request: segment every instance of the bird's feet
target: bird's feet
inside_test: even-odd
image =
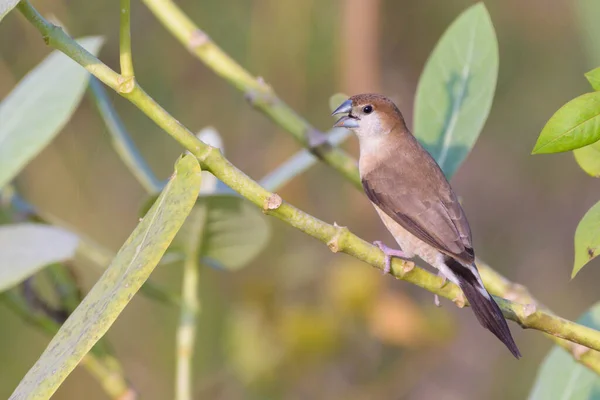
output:
[[[442,277],[443,280],[441,286],[440,284],[440,288],[442,288],[446,285],[448,280],[446,276],[440,271],[438,271],[437,276]],[[438,307],[440,307],[440,303],[439,296],[436,294],[434,294],[434,304]]]
[[[372,243],[379,248],[383,252],[385,256],[385,266],[383,272],[384,275],[389,273],[391,270],[391,258],[394,257],[405,259],[409,258],[406,253],[401,250],[397,249],[393,249],[387,246],[380,241],[376,241]]]

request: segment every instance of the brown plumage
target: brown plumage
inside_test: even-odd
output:
[[[383,96],[375,94],[362,94],[351,97],[333,113],[347,113],[335,124],[353,130],[360,142],[359,168],[364,190],[388,229],[401,247],[402,251],[395,251],[380,245],[387,257],[387,268],[389,268],[389,257],[396,256],[411,258],[416,255],[439,270],[442,275],[461,287],[480,323],[495,334],[518,359],[520,354],[500,309],[484,287],[476,267],[470,228],[464,212],[453,190],[436,162],[409,131],[401,114],[393,102]]]

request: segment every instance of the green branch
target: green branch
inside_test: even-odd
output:
[[[121,75],[126,78],[134,78],[134,73],[131,46],[130,12],[131,9],[130,4],[130,0],[120,0],[120,59]]]
[[[188,217],[188,222],[191,227],[186,233],[184,253],[185,257],[183,264],[182,291],[182,298],[180,310],[180,320],[177,335],[176,353],[177,357],[175,388],[175,400],[193,400],[193,377],[192,370],[195,345],[197,322],[200,309],[199,288],[199,281],[200,267],[199,263],[203,232],[205,228],[206,212],[201,212],[201,208],[197,207]]]
[[[304,147],[308,148],[316,156],[324,161],[347,178],[357,187],[361,188],[356,162],[342,150],[328,143],[324,134],[315,128],[278,97],[271,87],[260,78],[255,78],[251,75],[225,53],[201,30],[170,0],[142,0],[148,7],[173,35],[177,37],[189,51],[200,59],[216,73],[244,93],[250,103],[292,134],[295,139]]]
[[[60,29],[44,20],[28,1],[24,0],[17,6],[23,15],[41,32],[47,43],[62,51],[134,104],[186,149],[197,157],[203,167],[244,197],[263,209],[265,214],[272,215],[294,227],[325,243],[334,252],[343,252],[380,269],[384,268],[384,255],[379,249],[356,236],[344,227],[328,224],[284,202],[278,195],[267,191],[233,165],[215,148],[208,146],[200,141],[187,129],[161,107],[135,83],[134,79],[126,80],[80,46]],[[506,317],[516,322],[524,328],[535,329],[595,350],[600,350],[600,332],[555,316],[532,305],[524,305],[501,299],[497,299]],[[466,303],[461,291],[456,285],[448,284],[442,287],[442,280],[431,273],[417,267],[413,263],[394,259],[391,274],[397,278],[414,284],[436,294],[454,301],[458,305],[463,307]],[[600,374],[600,359],[597,353],[586,351],[590,361],[587,365]]]

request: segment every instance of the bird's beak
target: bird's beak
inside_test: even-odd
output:
[[[345,115],[340,118],[334,125],[334,127],[357,128],[360,127],[356,118],[349,115]],[[331,115],[342,114],[349,114],[352,109],[352,100],[348,99],[341,104]]]

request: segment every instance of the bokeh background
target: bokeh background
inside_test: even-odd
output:
[[[432,294],[388,277],[345,255],[332,254],[326,246],[272,218],[273,233],[270,245],[247,269],[234,273],[204,268],[201,277],[202,310],[195,363],[195,398],[226,399],[521,399],[527,396],[538,366],[552,344],[539,333],[510,324],[524,357],[518,362],[471,315],[444,300],[442,308],[434,308]],[[512,280],[526,285],[537,298],[563,317],[574,319],[598,299],[599,262],[593,262],[571,282],[574,231],[580,218],[600,197],[598,183],[578,168],[571,154],[531,157],[530,152],[545,121],[567,100],[590,90],[582,74],[600,62],[575,0],[487,0],[500,45],[500,73],[492,112],[477,144],[452,181],[470,220],[478,255]],[[451,21],[473,0],[227,0],[215,1],[181,0],[176,2],[228,53],[255,75],[264,77],[287,102],[321,130],[332,126],[327,100],[334,93],[382,92],[395,100],[411,125],[413,98],[418,78],[430,51]],[[193,131],[211,124],[222,134],[228,159],[257,180],[300,149],[291,137],[249,106],[241,94],[197,61],[166,31],[140,2],[134,2],[131,16],[136,78],[157,101]],[[108,134],[88,96],[58,138],[21,175],[17,184],[22,195],[37,207],[64,220],[110,249],[117,250],[136,224],[145,195],[111,147]],[[174,340],[178,310],[137,295],[107,334],[132,382],[145,400],[173,398]],[[363,195],[325,165],[317,165],[279,192],[284,199],[324,220],[345,225],[367,240],[392,241]],[[76,36],[103,34],[107,41],[99,57],[118,69],[118,6],[116,2],[54,0],[32,2],[46,16],[54,15]],[[0,305],[0,398],[7,397],[50,340]],[[0,98],[4,97],[23,75],[49,53],[38,33],[15,11],[0,23]],[[160,179],[168,177],[181,148],[134,107],[111,93],[111,98],[140,149]],[[78,367],[56,394],[55,399],[105,399],[104,393],[88,373]],[[152,278],[177,291],[181,269],[173,264],[157,269]],[[83,288],[89,288],[102,272],[96,265],[75,263]],[[343,146],[356,155],[358,146],[352,139]]]

